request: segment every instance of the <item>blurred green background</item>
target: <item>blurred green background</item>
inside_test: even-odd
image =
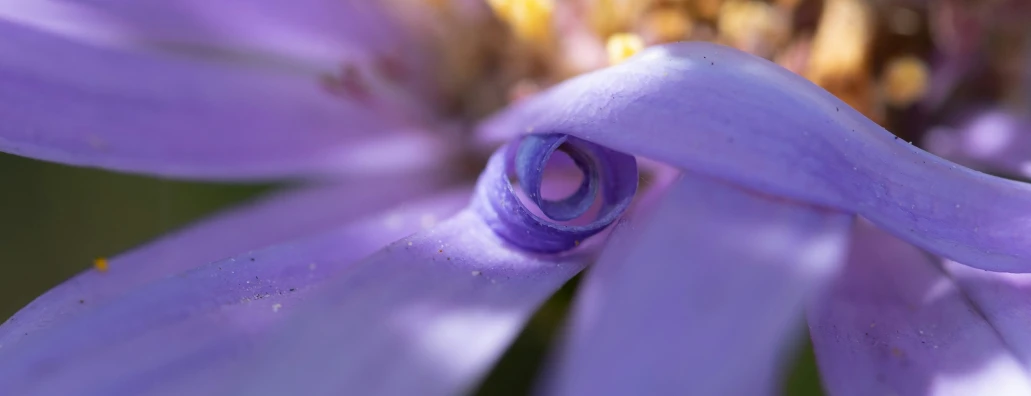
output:
[[[114,256],[212,212],[267,190],[269,186],[221,185],[174,181],[52,164],[0,153],[0,250],[3,260],[3,274],[0,278],[0,317],[6,319],[37,296],[75,274],[92,267],[94,258]]]
[[[3,274],[0,278],[0,316],[5,320],[37,296],[79,272],[91,268],[94,257],[111,257],[216,211],[270,190],[273,186],[209,184],[166,180],[51,164],[0,153],[0,184],[3,192],[0,196],[0,253],[3,260]],[[529,392],[550,344],[559,330],[577,284],[574,279],[540,310],[476,393],[483,395],[521,395]],[[798,361],[786,385],[788,395],[821,395],[820,388],[811,350],[807,348],[799,353]]]

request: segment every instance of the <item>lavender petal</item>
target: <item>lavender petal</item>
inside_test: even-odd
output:
[[[301,188],[277,194],[223,213],[111,259],[107,272],[86,271],[43,294],[0,326],[0,347],[9,348],[23,337],[48,328],[59,326],[88,312],[93,308],[121,298],[127,293],[153,282],[239,253],[327,231],[373,212],[383,210],[415,197],[423,196],[445,185],[441,179],[417,177],[393,177]]]
[[[1024,274],[1012,274],[988,272],[976,269],[951,261],[946,261],[944,266],[962,291],[977,308],[979,313],[985,317],[1009,348],[1023,364],[1025,368],[1031,368],[1031,338],[1028,331],[1031,325],[1031,276]]]
[[[616,227],[599,261],[593,265],[577,298],[572,324],[548,390],[559,395],[596,394],[686,394],[709,395],[764,394],[773,391],[786,343],[797,329],[795,320],[801,315],[803,298],[836,271],[843,256],[850,216],[829,210],[769,198],[699,176],[688,176],[673,185],[661,203],[648,212],[631,214],[629,221]]]
[[[67,164],[170,176],[209,179],[264,179],[313,174],[355,174],[425,168],[438,165],[452,152],[442,135],[433,135],[396,112],[401,108],[363,100],[361,93],[347,91],[346,86],[363,84],[362,76],[345,73],[341,76],[253,67],[207,59],[188,59],[159,54],[134,53],[89,46],[0,17],[0,120],[0,151]]]
[[[1031,222],[1024,213],[1031,213],[1031,186],[979,173],[941,159],[900,140],[825,91],[802,78],[770,62],[730,48],[693,41],[654,47],[619,65],[571,79],[490,120],[482,128],[481,137],[490,140],[526,133],[565,133],[618,150],[732,182],[773,195],[824,205],[863,215],[887,231],[929,251],[978,268],[1016,272],[1031,272]]]
[[[25,338],[18,344],[0,349],[0,395],[141,395],[164,394],[219,395],[228,394],[222,389],[236,368],[248,365],[267,343],[269,336],[320,291],[333,287],[344,272],[357,270],[355,262],[385,245],[427,225],[425,218],[449,216],[468,202],[468,188],[441,194],[372,215],[309,237],[216,262],[150,283],[62,324]],[[369,365],[373,359],[360,362]]]
[[[357,265],[326,287],[327,293],[311,300],[305,312],[292,320],[292,326],[266,348],[253,366],[239,371],[240,394],[252,395],[302,394],[307,395],[454,395],[469,391],[504,350],[537,307],[587,263],[587,257],[581,253],[541,256],[513,248],[491,231],[475,211],[468,210],[433,228],[397,242]]]
[[[855,230],[847,267],[825,295],[815,300],[808,312],[810,331],[824,383],[830,393],[837,395],[895,394],[900,395],[1031,395],[1031,382],[1024,368],[988,323],[975,311],[955,285],[936,265],[932,257],[868,224],[858,224]]]
[[[393,61],[402,61],[417,51],[409,34],[390,13],[384,3],[358,0],[301,0],[286,2],[275,0],[230,0],[215,2],[200,0],[180,0],[172,2],[159,0],[92,0],[88,2],[55,1],[7,0],[0,10],[0,19],[6,19],[68,37],[101,45],[139,51],[180,53],[195,57],[215,57],[229,61],[241,61],[273,67],[334,71],[343,61],[356,62],[372,61],[379,57],[390,56]]]

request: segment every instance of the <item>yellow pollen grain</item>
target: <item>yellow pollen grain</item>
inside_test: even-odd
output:
[[[610,65],[614,65],[622,62],[640,51],[644,48],[644,42],[640,36],[632,33],[617,33],[608,37],[606,44],[606,48]]]
[[[882,81],[882,88],[885,95],[886,102],[893,106],[900,107],[905,107],[920,99],[927,90],[928,80],[928,67],[922,60],[913,56],[903,56],[891,60],[887,65]]]
[[[551,23],[554,5],[552,0],[488,0],[489,5],[496,16],[512,28],[517,37],[524,40],[539,43],[547,42],[551,37]]]
[[[96,270],[101,272],[105,272],[109,269],[108,262],[106,258],[97,258],[95,259],[94,260],[93,265]]]

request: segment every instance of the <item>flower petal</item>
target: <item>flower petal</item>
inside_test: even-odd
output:
[[[674,394],[727,395],[768,393],[777,380],[781,354],[796,329],[796,320],[801,314],[803,297],[837,269],[839,259],[843,257],[850,215],[765,197],[698,176],[688,176],[674,184],[653,212],[637,214],[619,227],[581,287],[568,340],[549,388],[555,395],[608,394]]]
[[[481,136],[488,140],[525,133],[567,133],[617,150],[658,160],[680,168],[731,181],[763,192],[860,214],[899,237],[935,253],[979,268],[1019,272],[1031,272],[1031,185],[989,176],[952,164],[900,140],[819,87],[770,62],[733,49],[708,43],[692,42],[653,47],[618,65],[564,82],[484,124]]]
[[[327,294],[312,300],[305,314],[292,321],[293,326],[257,358],[258,367],[239,371],[241,394],[254,395],[302,394],[307,395],[391,395],[395,394],[450,395],[469,391],[511,342],[535,309],[588,262],[586,255],[574,253],[542,256],[532,255],[506,244],[487,226],[475,211],[468,210],[432,229],[397,242],[352,268],[348,273],[327,286]]]
[[[387,55],[404,56],[398,49],[413,50],[410,36],[389,13],[383,3],[358,0],[301,0],[286,2],[275,0],[228,0],[217,2],[198,0],[92,0],[88,2],[58,1],[6,0],[0,11],[0,19],[7,19],[79,40],[84,40],[100,45],[128,48],[138,51],[155,50],[188,52],[195,56],[218,56],[234,58],[258,58],[251,61],[298,63],[294,66],[332,71],[345,58],[370,60],[374,57]]]
[[[1016,115],[1000,110],[992,110],[978,114],[966,123],[958,128],[939,127],[932,130],[925,136],[924,145],[930,151],[945,158],[974,168],[1003,173],[1016,176],[1031,177],[1031,122]]]
[[[348,270],[354,262],[387,244],[425,226],[427,216],[437,218],[450,215],[468,203],[469,190],[463,189],[439,195],[366,217],[358,221],[305,238],[210,264],[148,284],[64,323],[24,338],[20,344],[0,349],[0,394],[35,395],[67,395],[226,394],[216,390],[227,381],[223,374],[235,366],[248,362],[254,351],[264,346],[266,336],[315,292],[338,282],[329,280]]]
[[[1031,395],[1031,382],[1022,367],[995,332],[966,300],[953,283],[935,264],[933,258],[904,242],[867,224],[856,226],[847,267],[826,294],[815,300],[808,313],[810,332],[825,385],[830,393],[837,395],[863,395],[886,394],[909,395]]]
[[[976,269],[954,262],[946,260],[944,267],[955,280],[960,288],[992,326],[1010,349],[1023,364],[1025,368],[1031,368],[1031,335],[1028,331],[1031,326],[1031,275],[1020,274],[995,273]]]
[[[25,335],[64,323],[93,308],[121,297],[128,292],[159,279],[246,251],[328,230],[376,211],[385,209],[416,196],[422,196],[445,184],[437,179],[396,177],[346,182],[341,184],[304,188],[277,194],[222,214],[111,259],[107,272],[87,271],[47,292],[18,312],[0,327],[0,346],[10,347]]]
[[[433,135],[412,125],[400,108],[368,96],[362,74],[344,72],[339,76],[255,68],[240,65],[154,54],[129,53],[87,46],[0,18],[0,119],[0,151],[68,164],[171,176],[211,179],[249,179],[282,177],[316,173],[355,173],[403,169],[421,169],[437,164],[450,152],[441,135]]]

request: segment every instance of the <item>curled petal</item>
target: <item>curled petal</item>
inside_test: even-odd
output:
[[[264,179],[302,175],[396,171],[437,165],[452,152],[442,136],[429,134],[397,113],[397,107],[363,101],[364,81],[360,74],[322,75],[196,59],[187,59],[158,54],[134,53],[89,46],[0,17],[0,120],[0,151],[67,164],[170,176],[210,179]]]
[[[300,188],[270,196],[220,214],[111,259],[107,272],[86,271],[43,294],[0,326],[0,346],[10,348],[23,337],[51,327],[59,326],[98,306],[120,298],[127,293],[147,284],[233,255],[329,230],[373,212],[383,210],[416,196],[423,196],[445,185],[442,180],[429,178],[393,177]]]
[[[556,134],[529,136],[501,148],[492,155],[477,185],[474,206],[493,231],[510,243],[533,252],[553,253],[571,249],[606,227],[618,218],[629,205],[636,193],[638,178],[636,160],[632,157],[574,137]],[[545,166],[552,153],[563,147],[583,173],[583,180],[576,192],[559,202],[544,200],[541,193]],[[509,168],[513,168],[524,190],[548,219],[538,216],[522,204],[508,178]],[[595,200],[600,188],[602,205],[595,219],[584,225],[561,224],[551,220],[569,220],[585,214]]]
[[[355,262],[388,244],[428,225],[426,219],[450,216],[468,202],[468,188],[432,196],[350,222],[304,238],[222,260],[152,282],[125,293],[90,311],[24,338],[17,344],[0,348],[0,395],[225,395],[224,385],[231,382],[235,369],[249,365],[267,344],[269,336],[315,295],[352,268]]]
[[[858,224],[855,230],[848,265],[824,296],[815,299],[808,313],[810,331],[823,380],[830,393],[837,395],[863,395],[886,394],[909,395],[1031,395],[1031,379],[1000,336],[969,303],[950,278],[944,275],[932,257],[868,224]]]
[[[737,50],[708,43],[691,42],[652,47],[622,64],[572,79],[526,101],[486,123],[481,131],[485,140],[527,133],[565,133],[630,154],[642,156],[771,194],[861,214],[885,230],[930,251],[979,268],[1015,272],[1031,272],[1031,186],[979,173],[933,156],[897,138],[838,99],[803,78],[772,63]]]
[[[784,343],[792,338],[805,296],[836,271],[844,254],[851,215],[766,197],[696,175],[690,175],[673,184],[657,206],[639,207],[617,226],[598,262],[593,265],[577,296],[572,324],[548,390],[556,395],[635,394],[752,395],[772,393],[777,383]]]

